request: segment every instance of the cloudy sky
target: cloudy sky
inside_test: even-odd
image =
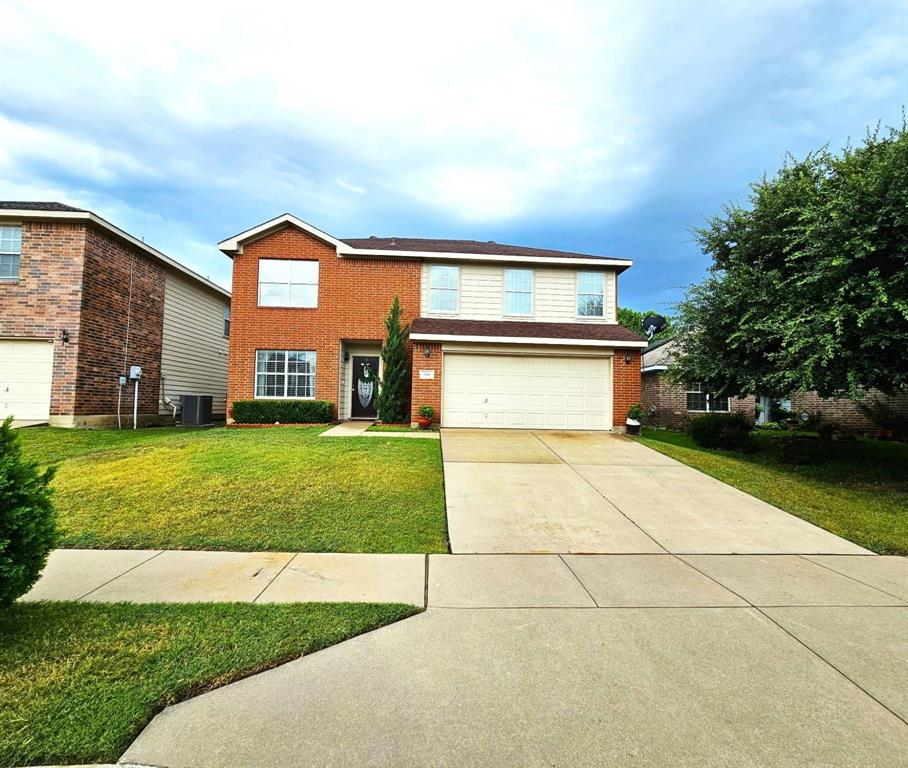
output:
[[[594,2],[320,3],[308,2],[50,3],[1,0],[0,10],[0,198],[61,201],[91,209],[218,282],[229,285],[230,261],[216,250],[215,242],[287,210],[337,236],[400,235],[492,240],[633,258],[636,266],[622,278],[620,300],[623,305],[668,310],[686,285],[701,278],[707,264],[688,231],[731,199],[743,203],[749,182],[777,168],[787,150],[799,155],[826,143],[836,148],[878,121],[895,125],[908,98],[908,2]]]

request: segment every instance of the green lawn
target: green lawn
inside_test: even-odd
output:
[[[408,616],[419,610],[406,605],[340,604],[249,605],[245,604],[141,605],[124,604],[18,603],[0,612],[0,766],[102,762],[115,762],[148,721],[164,706]]]
[[[59,462],[53,486],[64,548],[153,548],[344,552],[448,552],[440,447],[437,441],[366,438],[318,438],[323,427],[265,429],[213,429],[75,430],[32,428],[19,431],[25,454],[44,464]]]
[[[748,455],[700,448],[686,434],[646,428],[640,441],[648,446],[733,486],[880,554],[908,555],[908,445],[867,440],[843,444],[843,457],[813,466],[796,466],[780,462],[773,448],[774,435],[762,434],[756,436],[756,451]]]

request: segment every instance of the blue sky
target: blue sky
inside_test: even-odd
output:
[[[708,264],[689,232],[728,201],[745,202],[748,183],[777,169],[786,151],[801,155],[826,143],[836,148],[877,122],[896,124],[908,99],[908,2],[571,3],[532,2],[384,3],[218,3],[215,15],[209,3],[50,3],[5,1],[0,8],[0,198],[57,200],[89,208],[215,280],[229,286],[230,261],[214,248],[217,241],[287,210],[337,236],[398,235],[492,240],[626,257],[636,262],[619,284],[622,305],[668,311],[687,285],[701,278]]]

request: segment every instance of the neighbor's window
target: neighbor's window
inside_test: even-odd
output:
[[[315,398],[316,353],[308,351],[266,350],[257,350],[256,358],[255,398],[294,398],[298,399]]]
[[[309,308],[317,307],[319,265],[317,261],[261,259],[259,263],[259,306]]]
[[[529,269],[504,269],[504,296],[505,302],[504,315],[513,315],[528,316],[532,314],[533,294],[533,271]]]
[[[14,279],[19,277],[19,273],[21,249],[21,226],[1,226],[0,231],[0,279]]]
[[[225,338],[230,336],[230,304],[225,305],[223,315],[223,334]]]
[[[458,309],[459,277],[459,266],[431,265],[429,278],[430,284],[430,309],[434,311],[455,313]]]
[[[706,392],[699,381],[689,385],[686,393],[687,407],[687,411],[692,412],[729,412],[729,398],[726,396],[719,396]]]
[[[604,313],[604,274],[600,272],[578,272],[577,279],[577,315],[583,317],[602,317]]]

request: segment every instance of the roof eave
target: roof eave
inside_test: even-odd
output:
[[[97,226],[151,256],[155,259],[186,275],[210,289],[228,298],[232,297],[231,292],[214,283],[97,215],[89,211],[48,211],[25,209],[0,209],[0,219],[31,220],[51,219],[88,222]]]
[[[594,266],[614,268],[619,273],[634,265],[631,260],[602,257],[592,257],[586,258],[570,256],[534,256],[524,255],[421,251],[409,251],[385,249],[360,249],[348,246],[338,250],[338,255],[342,257],[383,258],[391,257],[409,259],[470,261],[545,264]]]
[[[459,334],[448,334],[428,332],[411,332],[409,336],[411,341],[457,342],[507,344],[546,345],[634,348],[641,349],[645,348],[647,342],[643,341],[613,340],[546,337],[496,336]]]

